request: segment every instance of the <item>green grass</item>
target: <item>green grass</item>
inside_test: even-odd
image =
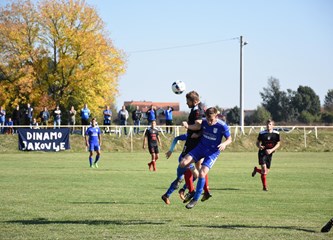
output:
[[[157,164],[158,172],[148,172],[149,153],[103,153],[99,169],[88,169],[87,153],[60,152],[62,153],[2,153],[0,159],[0,186],[1,190],[0,203],[0,239],[218,239],[332,239],[333,233],[320,233],[320,229],[333,215],[333,164],[332,153],[297,153],[279,152],[274,155],[272,169],[268,176],[269,192],[263,192],[259,176],[251,177],[252,168],[257,162],[256,152],[234,153],[228,152],[222,154],[210,173],[210,185],[213,197],[206,202],[199,202],[195,208],[187,211],[176,192],[171,197],[171,205],[166,205],[160,198],[174,178],[177,161],[177,154],[167,161],[162,154]]]

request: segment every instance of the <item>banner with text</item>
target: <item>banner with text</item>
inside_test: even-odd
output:
[[[68,128],[58,129],[26,129],[20,128],[22,129],[18,129],[19,140],[19,150],[26,151],[59,151],[63,150],[70,149],[69,136],[70,131]]]

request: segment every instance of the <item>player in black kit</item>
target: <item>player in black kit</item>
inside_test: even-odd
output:
[[[252,177],[254,177],[257,173],[261,174],[261,180],[263,185],[263,189],[264,191],[268,191],[266,177],[268,173],[271,166],[272,156],[275,151],[280,147],[280,137],[279,132],[273,129],[274,127],[274,121],[270,119],[268,120],[267,121],[267,126],[266,124],[267,129],[260,132],[257,139],[256,146],[259,148],[258,155],[259,164],[261,165],[261,168],[254,167],[254,169],[252,173]]]

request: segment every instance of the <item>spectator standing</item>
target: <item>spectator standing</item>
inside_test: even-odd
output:
[[[55,129],[57,125],[60,130],[61,120],[61,111],[59,107],[59,105],[57,105],[55,110],[54,111],[54,129]]]
[[[33,115],[33,109],[30,104],[29,102],[27,105],[27,108],[25,110],[25,125],[30,125],[32,123]]]
[[[89,124],[89,119],[91,114],[89,109],[87,105],[88,104],[84,104],[84,106],[81,110],[81,121],[82,125],[89,125],[90,123]]]
[[[74,107],[75,106],[71,106],[71,109],[69,111],[69,119],[68,124],[72,126],[71,129],[71,133],[72,135],[74,131],[74,127],[76,123],[76,111]]]
[[[135,110],[132,113],[132,119],[135,126],[136,126],[138,127],[134,127],[134,133],[139,134],[140,127],[142,115],[142,113],[138,105]]]
[[[19,105],[17,105],[12,114],[13,125],[15,126],[19,126],[21,122],[21,118],[22,116]],[[18,131],[16,130],[18,129],[14,128],[14,133]]]
[[[119,125],[124,126],[128,125],[127,124],[127,120],[129,116],[129,114],[124,105],[123,105],[121,110],[118,113]],[[126,136],[127,134],[127,129],[128,128],[124,127],[124,132]]]
[[[36,118],[33,118],[32,123],[31,121],[30,128],[33,129],[39,129],[39,126],[37,121]]]
[[[166,123],[166,126],[172,126],[173,124],[173,113],[174,109],[170,106],[169,105],[165,111],[164,111]],[[168,133],[172,134],[173,130],[173,128],[171,127],[166,127],[166,133]]]
[[[50,114],[48,110],[47,111],[47,107],[44,107],[40,114],[41,121],[41,125],[44,126],[46,126],[47,129],[48,122],[50,118]]]
[[[7,122],[6,125],[6,133],[9,134],[13,134],[14,132],[13,126],[13,122],[11,118],[9,117]]]
[[[111,125],[112,115],[112,111],[111,111],[109,106],[105,106],[105,110],[103,112],[104,120],[103,124],[108,127],[105,127],[104,132],[110,132],[110,130],[109,126]]]
[[[2,106],[0,106],[0,133],[4,133],[4,128],[6,120],[6,112]]]
[[[152,125],[151,124],[152,121],[156,121],[157,120],[156,117],[157,116],[156,107],[154,105],[150,105],[152,106],[147,110],[146,115],[147,115],[148,125]]]

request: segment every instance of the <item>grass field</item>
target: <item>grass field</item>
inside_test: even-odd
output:
[[[87,153],[76,153],[63,152],[59,153],[2,153],[0,159],[0,186],[1,190],[0,209],[0,239],[158,239],[306,239],[333,239],[333,230],[329,233],[320,233],[320,229],[333,215],[333,161],[331,152],[305,153],[278,152],[273,156],[272,170],[268,176],[269,192],[263,192],[259,176],[251,177],[252,168],[257,162],[256,152],[236,153],[227,152],[222,154],[210,173],[210,185],[213,197],[206,202],[200,202],[195,208],[188,210],[180,200],[176,192],[171,198],[171,205],[165,205],[161,197],[175,177],[177,158],[176,152],[168,161],[162,155],[157,164],[158,172],[149,172],[147,166],[149,153],[103,153],[99,169],[88,169]]]

